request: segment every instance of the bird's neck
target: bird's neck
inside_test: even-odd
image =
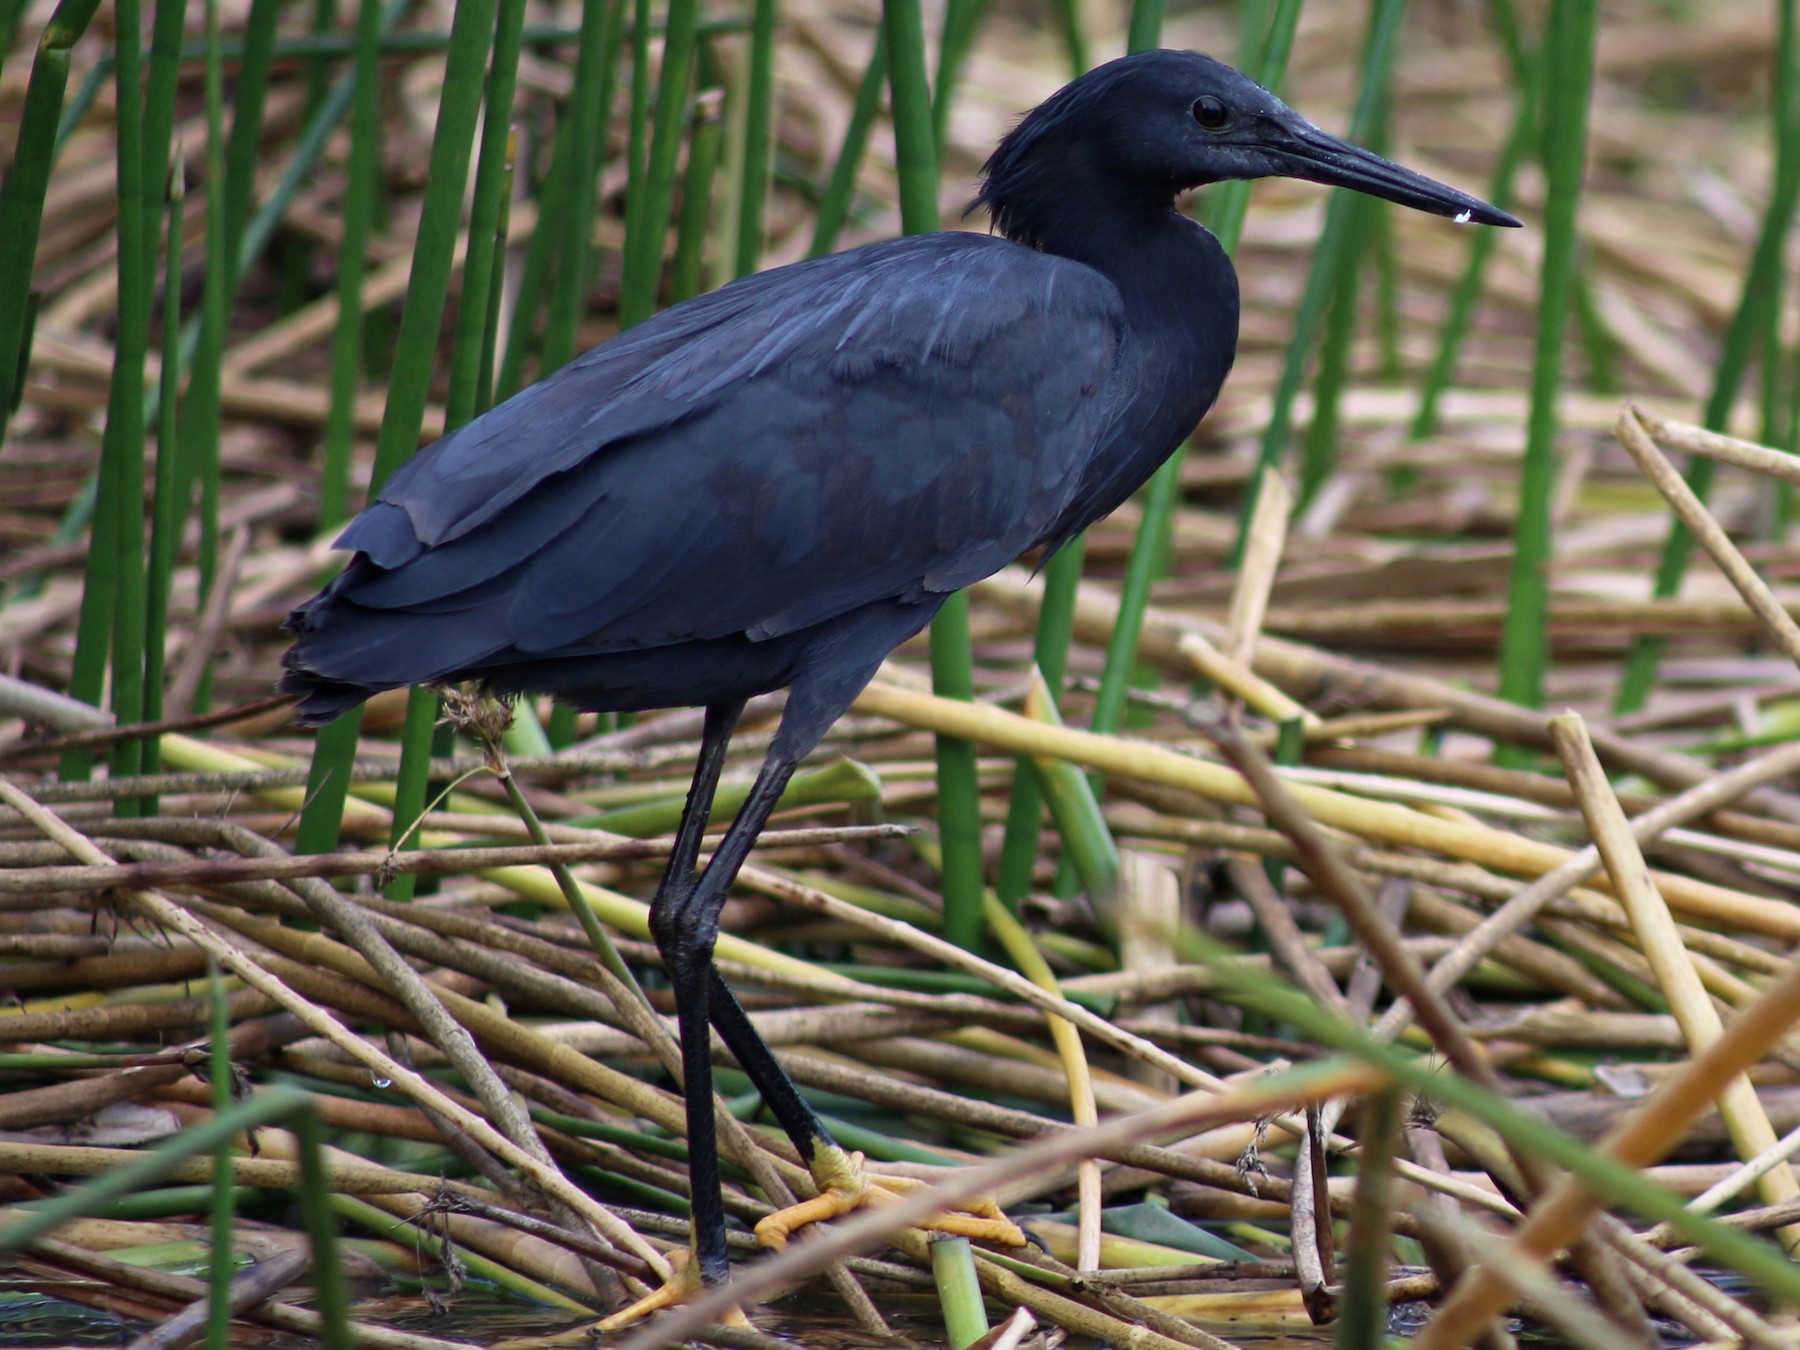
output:
[[[1032,245],[1084,264],[1106,275],[1120,291],[1139,359],[1154,367],[1170,388],[1199,403],[1194,418],[1215,398],[1234,357],[1238,322],[1237,276],[1223,247],[1208,230],[1176,210],[1172,202],[1134,203],[1114,197],[1102,208],[1091,198],[1069,213],[1077,219],[1055,222],[1040,216],[1043,227]]]
[[[1041,177],[989,189],[987,203],[1001,232],[1015,242],[1090,266],[1115,282],[1135,323],[1156,318],[1179,323],[1184,308],[1191,320],[1207,323],[1216,334],[1223,318],[1221,302],[1228,300],[1231,340],[1235,344],[1236,284],[1229,260],[1213,235],[1177,210],[1169,188],[1113,182],[1075,172],[1058,184]]]
[[[1116,285],[1123,301],[1127,328],[1121,353],[1114,416],[1107,437],[1078,494],[1042,538],[1053,548],[1119,505],[1187,438],[1216,398],[1233,363],[1238,330],[1239,302],[1236,274],[1225,251],[1213,235],[1169,206],[1155,217],[1143,216],[1093,236],[1074,236],[1038,245],[1101,271]]]

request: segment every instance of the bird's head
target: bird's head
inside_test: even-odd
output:
[[[1174,50],[1153,50],[1113,60],[1070,83],[1030,113],[1004,138],[986,165],[980,198],[1002,232],[1035,245],[1032,215],[1060,200],[1054,214],[1081,207],[1071,196],[1101,196],[1118,205],[1165,209],[1181,192],[1217,181],[1280,176],[1351,188],[1422,211],[1490,225],[1517,226],[1520,221],[1478,199],[1337,138],[1310,123],[1251,78],[1210,56]]]

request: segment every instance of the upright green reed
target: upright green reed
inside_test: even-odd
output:
[[[882,93],[887,81],[887,39],[885,27],[876,30],[866,68],[857,89],[840,148],[817,207],[813,237],[807,254],[811,258],[832,252],[850,211],[860,167],[874,123],[879,114]],[[942,121],[948,120],[947,106],[940,115],[934,106],[934,135]]]
[[[151,506],[152,520],[146,588],[143,600],[143,685],[140,716],[151,722],[162,718],[169,588],[183,525],[184,505],[175,497],[179,479],[176,411],[181,379],[180,314],[183,178],[180,166],[171,169],[171,143],[185,13],[183,0],[159,0],[153,32],[149,80],[145,103],[144,184],[146,208],[160,220],[167,205],[168,233],[164,279],[162,370],[157,393],[147,401],[157,408],[157,453]],[[154,773],[159,766],[157,742],[152,737],[141,743],[138,771]],[[148,269],[153,272],[157,261],[157,228],[148,229]],[[143,813],[153,813],[154,801],[147,799],[138,802]]]
[[[1378,1350],[1387,1343],[1389,1319],[1388,1286],[1387,1281],[1391,1232],[1393,1165],[1402,1121],[1403,1093],[1391,1087],[1364,1097],[1359,1120],[1356,1177],[1348,1238],[1344,1248],[1345,1269],[1333,1344],[1340,1350]]]
[[[1413,441],[1423,440],[1436,432],[1441,398],[1454,380],[1457,361],[1482,292],[1487,265],[1500,232],[1489,228],[1471,231],[1468,258],[1452,294],[1439,330],[1437,348],[1421,386],[1419,405],[1408,434]],[[1536,114],[1536,99],[1531,81],[1518,60],[1514,64],[1522,96],[1512,125],[1498,155],[1485,197],[1501,210],[1510,209],[1518,166],[1531,144]],[[1518,45],[1517,20],[1509,0],[1496,0],[1489,8],[1497,17],[1497,26],[1513,34],[1511,45]]]
[[[351,74],[353,87],[344,195],[339,208],[342,236],[337,258],[337,312],[330,354],[330,400],[323,444],[318,526],[323,533],[348,517],[350,467],[355,438],[355,416],[363,359],[363,289],[368,241],[375,224],[380,196],[380,49],[382,0],[360,0],[355,35],[356,43]]]
[[[1796,0],[1778,0],[1771,123],[1776,145],[1776,176],[1778,181],[1800,146],[1800,71],[1797,67]],[[1780,332],[1782,309],[1779,303],[1769,306],[1760,338],[1762,382],[1759,437],[1764,443],[1793,451],[1795,445],[1784,405],[1784,385],[1793,385],[1791,366],[1782,350]],[[1792,486],[1784,483],[1778,488],[1769,526],[1771,538],[1782,539],[1791,514]]]
[[[497,317],[494,301],[499,282],[500,226],[511,182],[510,157],[512,109],[523,30],[524,0],[500,0],[496,21],[459,304],[455,324],[449,387],[445,407],[445,433],[455,430],[482,410],[483,358],[490,350],[489,316]],[[417,685],[410,690],[394,802],[390,844],[397,852],[418,847],[414,823],[425,807],[434,734],[441,703],[435,690]],[[385,892],[390,900],[411,900],[416,887],[416,874],[402,873],[390,880]]]
[[[1339,418],[1341,396],[1350,377],[1349,365],[1352,341],[1357,327],[1362,258],[1377,247],[1388,215],[1382,203],[1361,194],[1345,194],[1348,198],[1344,216],[1349,245],[1342,249],[1325,298],[1323,325],[1313,382],[1313,414],[1302,442],[1296,489],[1296,510],[1310,505],[1333,471],[1340,427]],[[1363,139],[1372,149],[1383,150],[1382,137],[1373,135]]]
[[[1055,0],[1055,12],[1068,60],[1068,66],[1072,76],[1083,72],[1091,65],[1081,13],[1080,0]],[[1157,0],[1151,0],[1160,17],[1161,3]],[[1134,1],[1134,15],[1140,6]]]
[[[178,165],[167,175],[167,222],[162,341],[158,405],[157,456],[154,475],[151,541],[145,610],[146,628],[144,717],[151,722],[163,718],[166,665],[166,631],[171,579],[184,526],[182,506],[176,490],[179,478],[177,416],[183,363],[181,349],[181,267],[185,192],[182,171]],[[144,741],[143,771],[155,773],[160,766],[158,739],[152,736]],[[141,815],[155,815],[155,798],[141,799]]]
[[[961,69],[980,23],[988,7],[988,0],[946,0],[941,27],[936,77],[933,83],[932,98],[934,139],[941,157],[950,114]],[[1077,66],[1075,73],[1079,73],[1083,66]]]
[[[883,19],[903,229],[908,234],[934,231],[939,227],[937,153],[926,67],[922,12],[918,0],[883,0]],[[979,943],[983,925],[979,801],[974,745],[964,739],[939,735],[936,740],[939,815],[946,938],[970,949]],[[951,595],[930,626],[930,648],[934,690],[943,697],[973,698],[973,680],[966,594]]]
[[[1293,406],[1303,384],[1308,360],[1332,295],[1353,296],[1359,251],[1354,231],[1369,221],[1356,204],[1358,193],[1332,192],[1327,199],[1325,221],[1295,316],[1292,335],[1271,400],[1271,409],[1259,449],[1257,472],[1242,508],[1236,556],[1241,557],[1245,531],[1254,511],[1261,469],[1277,466],[1289,439]],[[1359,90],[1348,133],[1351,140],[1365,140],[1379,116],[1404,11],[1404,0],[1377,0],[1370,12],[1359,77]],[[1305,467],[1313,488],[1329,470],[1329,456],[1319,453]],[[1296,500],[1304,504],[1304,492]]]
[[[690,119],[687,162],[682,177],[674,259],[671,264],[670,297],[672,304],[693,297],[703,289],[702,270],[714,188],[724,130],[722,113],[725,90],[702,76]],[[754,256],[745,270],[755,269]]]
[[[1506,617],[1501,636],[1499,693],[1508,700],[1531,707],[1540,706],[1547,652],[1548,569],[1551,555],[1550,508],[1555,474],[1556,402],[1561,383],[1563,340],[1569,315],[1578,246],[1576,231],[1592,80],[1596,14],[1595,0],[1553,0],[1544,37],[1542,69],[1542,129],[1546,184],[1539,305],[1531,395]]]
[[[231,1288],[234,1271],[235,1190],[232,1183],[234,1150],[231,1140],[225,1139],[215,1148],[210,1210],[209,1301],[206,1340],[207,1350],[227,1350],[230,1344]],[[210,1038],[208,1068],[211,1107],[215,1118],[226,1115],[232,1106],[232,1073],[229,1013],[224,985],[216,961],[209,955],[207,963],[208,989],[211,1000]]]
[[[49,177],[55,159],[70,67],[70,50],[83,35],[98,6],[98,0],[60,0],[41,35],[25,93],[12,164],[0,184],[0,440],[21,397],[34,305],[31,279]]]
[[[142,138],[143,170],[142,192],[149,221],[159,218],[166,198],[166,181],[170,163],[177,85],[182,53],[186,7],[182,0],[157,0],[148,71],[145,86]],[[145,238],[147,264],[153,271],[158,258],[158,230],[149,228]]]
[[[566,208],[566,220],[549,222],[556,232],[548,236],[559,243],[558,284],[552,291],[543,344],[542,373],[558,368],[573,356],[591,273],[592,231],[599,168],[612,102],[617,54],[623,38],[624,0],[584,0],[582,25],[575,70],[575,89],[563,128],[569,136],[568,171],[559,177],[554,163],[540,209],[540,230],[544,230],[544,215],[552,209],[552,193]],[[503,395],[511,393],[511,386],[502,385]]]
[[[736,210],[736,245],[730,275],[744,276],[758,269],[764,243],[764,221],[771,170],[774,63],[776,44],[777,0],[753,0],[747,76],[744,82],[741,147],[737,157],[739,186]]]
[[[1702,415],[1703,426],[1724,432],[1758,340],[1776,321],[1781,294],[1784,252],[1796,207],[1800,205],[1800,119],[1778,94],[1776,180],[1767,203],[1736,308],[1725,333],[1711,391]],[[1652,688],[1664,640],[1646,635],[1634,643],[1615,698],[1616,712],[1639,709]],[[1692,555],[1693,539],[1686,527],[1672,518],[1653,580],[1653,596],[1665,599],[1677,594]],[[1688,485],[1704,502],[1716,473],[1716,461],[1694,456],[1685,474]],[[1775,83],[1778,90],[1793,88],[1791,38],[1785,74],[1778,68]],[[1771,345],[1764,353],[1765,363],[1779,360],[1779,349]]]
[[[428,166],[427,182],[371,481],[372,496],[386,477],[417,448],[426,408],[449,281],[490,50],[496,35],[497,0],[465,0],[455,8],[436,126]],[[295,845],[300,852],[326,852],[336,846],[361,717],[360,707],[341,716],[320,732],[310,767],[306,801]],[[409,726],[422,719],[409,710]]]
[[[227,340],[227,311],[243,271],[241,255],[251,214],[279,11],[279,0],[254,0],[249,11],[233,104],[231,131],[225,146],[221,234],[208,236],[207,296],[203,307],[199,349],[192,366],[189,402],[200,406],[183,417],[182,431],[193,430],[192,448],[182,445],[182,464],[197,469],[200,497],[199,599],[203,602],[213,586],[218,553],[220,400],[223,350]],[[203,711],[210,703],[210,661],[195,696],[195,711]],[[209,198],[215,193],[218,180],[209,178]]]
[[[158,211],[147,210],[140,15],[138,0],[114,0],[117,26],[116,96],[118,306],[106,432],[103,445],[102,491],[114,494],[111,539],[96,537],[89,553],[90,577],[97,558],[112,555],[112,706],[123,725],[143,720],[145,560],[145,365],[148,349]],[[141,742],[121,741],[112,749],[112,772],[126,776],[140,771]],[[116,808],[120,814],[135,814],[136,801],[121,799]],[[161,172],[154,174],[154,200],[161,200]]]
[[[685,124],[689,72],[693,63],[698,21],[698,0],[670,0],[652,123],[642,176],[629,193],[618,319],[622,329],[643,321],[653,312],[662,271],[663,253],[673,200],[682,130]],[[636,38],[640,49],[646,44],[647,26],[641,24]]]
[[[652,78],[649,43],[645,39],[652,21],[652,0],[633,0],[631,52],[632,56],[632,75],[630,89],[626,148],[627,200],[640,193],[648,155],[647,150],[650,131]]]
[[[77,668],[84,693],[111,654],[113,711],[122,724],[143,721],[146,646],[145,477],[145,373],[163,174],[147,171],[138,7],[131,2],[118,13],[119,38],[114,68],[117,109],[116,136],[118,314],[96,511],[106,528],[96,525],[87,557],[86,580],[78,626]],[[115,774],[140,772],[143,743],[125,740],[114,744],[110,763]],[[117,815],[134,815],[141,803],[123,797],[114,803]],[[87,772],[86,756],[71,756],[66,766]]]

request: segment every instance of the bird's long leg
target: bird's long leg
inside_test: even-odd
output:
[[[656,899],[673,886],[684,883],[691,889],[700,846],[707,826],[730,740],[745,707],[742,699],[706,708],[701,748],[667,868]]]
[[[866,1176],[860,1154],[847,1154],[833,1138],[769,1048],[711,962],[710,938],[726,893],[804,753],[786,752],[778,739],[738,817],[708,866],[699,886],[709,896],[708,1003],[711,1022],[782,1127],[819,1186],[819,1196],[767,1217],[757,1225],[757,1236],[768,1245],[781,1246],[792,1231],[806,1224],[838,1216],[864,1204],[878,1203],[916,1184],[908,1178]],[[966,1213],[934,1215],[930,1226],[1006,1245],[1024,1245],[1024,1235],[990,1202],[977,1202]],[[682,1025],[685,1064],[688,1034],[686,1021]]]
[[[689,1270],[707,1284],[722,1282],[728,1273],[725,1219],[719,1182],[710,1057],[710,1011],[711,955],[720,905],[707,902],[694,869],[730,738],[744,705],[741,700],[707,708],[700,754],[667,870],[652,903],[649,923],[672,985],[679,1027],[690,1158],[694,1257]]]
[[[710,1008],[713,1024],[788,1136],[819,1187],[819,1196],[764,1217],[756,1226],[757,1237],[766,1245],[781,1247],[792,1232],[807,1224],[837,1217],[863,1205],[879,1204],[921,1184],[912,1178],[866,1173],[861,1153],[846,1153],[808,1104],[715,969],[712,979]],[[923,1226],[1005,1245],[1024,1246],[1026,1238],[991,1199],[978,1198],[958,1212],[933,1215]]]

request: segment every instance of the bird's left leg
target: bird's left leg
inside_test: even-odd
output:
[[[672,986],[678,1021],[689,1149],[692,1250],[685,1260],[674,1261],[675,1273],[666,1285],[601,1323],[602,1331],[616,1330],[660,1308],[685,1300],[706,1285],[722,1283],[728,1276],[726,1229],[719,1174],[711,1072],[709,1003],[712,950],[719,909],[701,897],[694,869],[731,735],[743,710],[742,700],[708,707],[699,756],[669,864],[651,906],[650,925]]]

